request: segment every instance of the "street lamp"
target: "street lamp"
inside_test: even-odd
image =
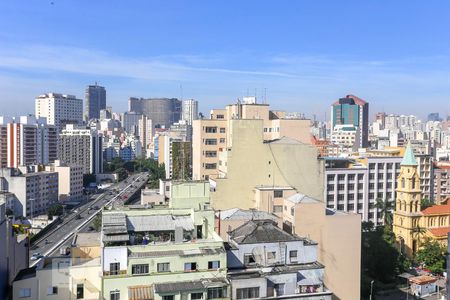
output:
[[[370,298],[368,299],[372,300],[373,287],[374,281],[373,279],[370,284],[371,285],[370,290]]]

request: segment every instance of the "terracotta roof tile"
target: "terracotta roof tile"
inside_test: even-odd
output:
[[[450,204],[447,204],[443,205],[435,205],[422,210],[422,214],[426,215],[443,214],[450,214]]]
[[[428,229],[429,232],[436,237],[438,237],[447,236],[447,235],[450,231],[450,227],[443,227],[439,228],[434,228]]]

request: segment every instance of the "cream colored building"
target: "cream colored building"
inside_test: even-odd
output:
[[[58,173],[58,185],[59,201],[61,202],[72,201],[79,202],[83,200],[83,167],[78,165],[72,165],[62,164],[62,161],[56,160],[55,163],[45,167],[46,171],[54,172]]]
[[[66,124],[81,124],[83,121],[83,101],[72,95],[67,95],[55,93],[42,94],[35,99],[35,114],[37,118],[42,117],[46,118],[48,124],[56,126],[60,131]]]
[[[266,210],[266,204],[262,204],[258,207],[255,200],[256,187],[286,187],[300,191],[319,199],[323,196],[323,181],[324,169],[323,162],[317,159],[318,153],[315,147],[291,138],[284,137],[276,140],[265,141],[263,135],[264,121],[260,119],[252,120],[230,120],[230,141],[234,147],[222,149],[219,156],[219,169],[220,177],[210,181],[215,187],[215,192],[211,193],[212,204],[215,209],[225,209],[237,207],[244,209],[256,208]]]
[[[255,97],[244,97],[243,101],[235,104],[228,105],[223,109],[213,109],[210,114],[210,119],[201,119],[193,121],[193,180],[201,180],[218,177],[218,169],[219,165],[218,153],[224,149],[232,147],[232,140],[230,128],[232,120],[251,120],[258,119],[263,121],[263,125],[258,135],[262,135],[264,140],[271,140],[278,139],[282,137],[288,137],[310,145],[311,141],[310,129],[311,125],[311,120],[286,118],[285,112],[269,110],[269,105],[257,103]]]

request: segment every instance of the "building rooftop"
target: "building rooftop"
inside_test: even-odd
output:
[[[291,196],[286,199],[287,200],[293,203],[317,203],[322,202],[316,199],[300,193],[297,193]]]
[[[302,145],[307,145],[299,141],[298,140],[283,136],[284,137],[282,137],[278,139],[268,141],[264,141],[264,143],[273,144],[285,144]]]
[[[419,285],[423,285],[428,283],[432,283],[437,281],[437,278],[431,276],[425,275],[420,275],[422,276],[413,277],[408,280],[412,283],[414,283]]]
[[[100,246],[100,232],[86,232],[81,233],[77,233],[75,237],[74,238],[73,245],[74,243],[77,247],[90,246]]]
[[[31,278],[36,276],[36,266],[33,267],[20,270],[16,277],[15,277],[14,281],[17,281],[26,279]]]
[[[434,205],[423,210],[420,212],[424,215],[444,214],[450,214],[450,204],[446,204],[442,205]]]
[[[305,240],[295,235],[292,235],[284,231],[278,227],[274,221],[270,220],[252,220],[248,222],[229,232],[230,238],[234,241],[239,244],[267,243],[295,241]]]
[[[439,228],[432,228],[427,230],[434,236],[437,237],[447,237],[449,232],[450,232],[450,227],[443,227]]]
[[[271,214],[267,212],[255,210],[245,210],[237,208],[234,208],[222,211],[221,211],[215,214],[222,220],[272,220],[277,221],[278,217],[275,215]]]

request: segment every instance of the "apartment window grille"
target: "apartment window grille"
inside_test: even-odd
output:
[[[170,263],[158,263],[157,266],[157,271],[160,272],[170,272]]]
[[[149,272],[149,265],[147,264],[135,264],[137,265],[132,265],[132,273],[133,275],[144,274],[148,274]]]
[[[259,287],[252,287],[248,288],[240,288],[236,289],[236,298],[239,299],[244,299],[259,298]]]

